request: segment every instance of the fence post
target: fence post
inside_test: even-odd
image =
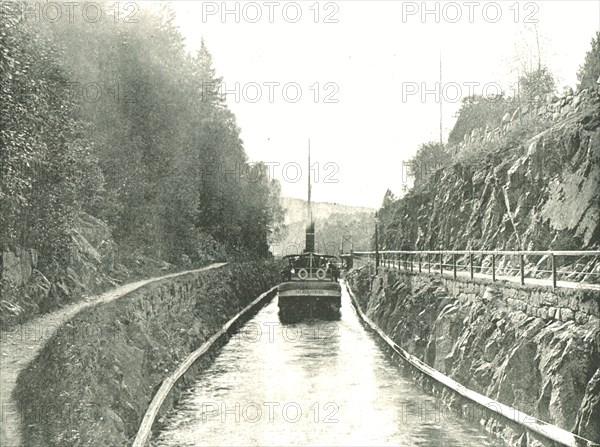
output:
[[[473,279],[474,277],[473,259],[473,255],[471,252],[469,255],[470,273],[470,278]]]
[[[431,266],[430,257],[430,253],[427,254],[428,260],[428,273],[431,273]]]
[[[551,263],[552,277],[552,281],[553,289],[556,289],[557,285],[556,265],[555,262],[555,255],[553,254],[551,254]]]
[[[457,276],[456,261],[456,256],[453,252],[452,256],[453,270],[453,276],[455,280]]]
[[[414,258],[411,256],[414,254],[410,253],[409,252],[408,256],[410,260],[410,269],[412,273],[414,270]]]
[[[420,274],[422,269],[421,260],[421,255],[419,252],[418,257],[418,270]]]
[[[492,281],[494,282],[496,280],[495,275],[495,254],[492,254]]]
[[[520,257],[520,277],[521,285],[524,285],[525,281],[524,280],[524,255],[521,254]]]
[[[443,255],[441,251],[439,255],[440,261],[440,275],[443,275]]]

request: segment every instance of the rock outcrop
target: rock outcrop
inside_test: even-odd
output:
[[[489,284],[424,275],[414,275],[386,269],[380,277],[372,277],[366,267],[350,276],[349,281],[367,315],[381,327],[396,343],[431,366],[471,389],[505,404],[595,442],[600,441],[600,402],[598,391],[600,384],[600,296],[599,292],[526,288],[505,284]]]
[[[587,89],[577,95],[559,98],[536,109],[517,113],[508,121],[494,130],[475,132],[460,145],[449,149],[455,152],[454,163],[438,170],[423,184],[407,193],[403,198],[384,205],[380,212],[380,248],[392,250],[451,250],[570,250],[597,249],[600,245],[600,91]],[[599,281],[598,259],[573,259],[563,261],[580,265],[577,274],[565,274],[561,279]],[[527,261],[527,273],[533,276],[547,276],[548,260],[541,257],[530,257]],[[497,259],[497,267],[502,273],[513,274],[518,267],[518,258]]]
[[[106,224],[92,216],[82,212],[78,215],[71,235],[70,262],[64,274],[50,279],[44,275],[38,265],[38,258],[36,250],[13,247],[2,253],[2,267],[0,271],[0,282],[2,289],[1,318],[3,324],[10,324],[39,312],[48,311],[63,303],[71,301],[83,294],[90,294],[120,283],[129,276],[128,270],[119,263],[117,246],[113,240],[110,230]]]

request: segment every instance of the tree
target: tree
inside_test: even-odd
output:
[[[87,137],[85,124],[76,118],[76,100],[68,86],[69,76],[59,62],[65,56],[43,24],[21,18],[16,14],[3,14],[0,23],[0,36],[3,55],[0,64],[1,97],[0,168],[0,251],[15,245],[37,249],[39,254],[39,268],[50,276],[64,273],[68,264],[71,238],[74,221],[79,211],[95,201],[97,193],[103,186],[103,179],[91,143]],[[7,9],[16,6],[7,4]]]
[[[215,69],[213,68],[212,57],[205,44],[204,38],[202,38],[200,47],[197,52],[194,59],[193,64],[194,65],[193,72],[200,88],[201,97],[203,103],[217,104],[222,105],[225,100],[224,96],[220,93],[223,80],[221,77],[217,77]]]
[[[435,173],[439,169],[449,164],[451,160],[444,146],[438,142],[431,142],[420,145],[415,155],[410,161],[410,173],[414,180],[414,187],[417,188],[426,183],[431,175]],[[393,200],[389,195],[389,190],[385,197],[384,204]]]
[[[578,81],[578,90],[580,91],[584,89],[593,87],[598,85],[597,83],[600,78],[600,30],[592,40],[591,45],[592,48],[587,52],[584,62],[580,68],[577,75]]]
[[[521,104],[536,104],[545,101],[547,95],[555,92],[556,87],[554,78],[548,67],[543,66],[533,71],[527,72],[519,78],[519,100]]]
[[[20,19],[18,13],[0,16],[0,91],[2,104],[0,138],[0,242],[3,247],[15,245],[40,249],[40,266],[68,265],[70,239],[77,214],[82,210],[107,221],[122,251],[178,262],[184,254],[193,259],[205,259],[199,252],[209,242],[238,251],[266,254],[269,240],[278,236],[282,221],[276,185],[265,180],[253,185],[242,177],[262,168],[249,166],[237,122],[221,94],[208,95],[204,88],[219,89],[221,81],[212,65],[212,57],[203,41],[195,56],[188,55],[169,4],[156,13],[151,7],[141,6],[134,21],[123,25],[107,19],[93,24],[77,20],[69,26]],[[113,5],[104,1],[106,11]]]
[[[536,106],[545,102],[547,95],[555,92],[555,83],[553,75],[545,63],[543,55],[543,48],[542,43],[545,39],[540,35],[537,23],[525,28],[529,35],[523,38],[514,60],[518,63],[518,69],[517,84],[515,90],[515,98],[518,102],[518,106],[532,104]]]

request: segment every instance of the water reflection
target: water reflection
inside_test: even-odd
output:
[[[224,347],[211,366],[201,374],[176,407],[167,415],[165,428],[152,444],[161,446],[238,445],[381,445],[461,447],[466,446],[500,446],[505,445],[483,431],[475,422],[462,420],[448,411],[432,397],[426,394],[391,361],[361,324],[351,305],[345,290],[342,297],[342,319],[334,322],[312,321],[283,325],[278,321],[276,300],[264,308],[239,331]]]

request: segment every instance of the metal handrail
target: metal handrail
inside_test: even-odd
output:
[[[378,254],[434,254],[451,255],[449,254],[466,255],[470,254],[477,255],[515,255],[513,256],[522,255],[541,255],[570,256],[600,256],[600,250],[578,251],[517,251],[495,250],[426,250],[422,251],[390,250],[380,250]],[[353,255],[374,255],[377,251],[360,252],[354,251]]]
[[[556,256],[600,256],[600,250],[577,251],[573,250],[567,251],[518,251],[496,250],[426,250],[422,251],[414,250],[381,250],[383,251],[355,252],[352,254],[360,257],[374,255],[381,256],[384,264],[397,264],[398,269],[403,262],[407,271],[410,263],[410,270],[414,271],[414,255],[418,255],[418,271],[422,272],[422,265],[426,264],[430,274],[432,261],[430,256],[434,255],[434,265],[439,266],[439,273],[444,274],[444,267],[452,267],[453,277],[457,278],[457,266],[467,268],[470,273],[470,278],[474,279],[474,271],[477,267],[480,272],[484,269],[483,260],[481,266],[474,266],[473,256],[491,256],[491,269],[492,281],[496,281],[496,256],[519,256],[519,268],[508,268],[513,271],[518,270],[521,284],[525,285],[525,256],[548,256],[551,263],[551,270],[543,271],[551,273],[552,287],[557,288],[557,281]],[[467,265],[457,263],[457,255],[468,256],[469,261]],[[409,260],[398,257],[392,259],[386,258],[389,255],[409,255]],[[600,274],[600,272],[579,272],[574,271],[565,273],[572,273],[586,275]],[[452,264],[444,264],[444,256],[452,255]],[[422,255],[426,255],[426,262],[422,259]],[[439,259],[435,263],[435,257]],[[504,266],[503,270],[508,269]]]

